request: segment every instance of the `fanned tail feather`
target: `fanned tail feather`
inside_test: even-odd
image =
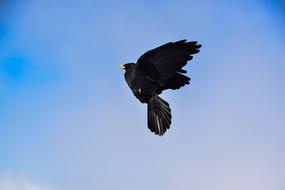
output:
[[[170,127],[172,115],[171,117],[171,110],[168,103],[164,100],[158,96],[155,96],[151,98],[148,103],[148,128],[157,135],[162,136]]]

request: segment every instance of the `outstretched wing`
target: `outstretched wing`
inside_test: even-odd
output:
[[[166,83],[168,79],[172,77],[176,72],[181,73],[186,73],[186,71],[182,69],[187,63],[190,60],[194,57],[191,55],[198,53],[201,46],[195,41],[187,42],[187,40],[180,40],[182,41],[172,42],[168,43],[144,53],[137,61],[137,68],[144,72],[153,80],[157,82],[162,85]]]

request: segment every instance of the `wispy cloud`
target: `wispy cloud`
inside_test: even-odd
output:
[[[2,175],[4,174],[0,175],[0,189],[3,190],[54,190],[56,189],[49,188],[43,185],[41,185],[35,181],[30,179],[26,177],[9,174],[10,175]]]

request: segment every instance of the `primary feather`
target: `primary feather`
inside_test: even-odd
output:
[[[188,42],[185,40],[180,41],[167,43],[157,48],[151,50],[145,53],[138,59],[137,64],[138,68],[142,70],[152,79],[162,85],[166,84],[167,81],[176,73],[186,73],[186,71],[182,69],[187,63],[190,60],[194,57],[191,55],[198,53],[201,46],[196,41]]]

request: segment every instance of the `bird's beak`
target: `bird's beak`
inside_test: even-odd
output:
[[[125,65],[124,64],[120,64],[119,67],[121,69],[125,69]]]

